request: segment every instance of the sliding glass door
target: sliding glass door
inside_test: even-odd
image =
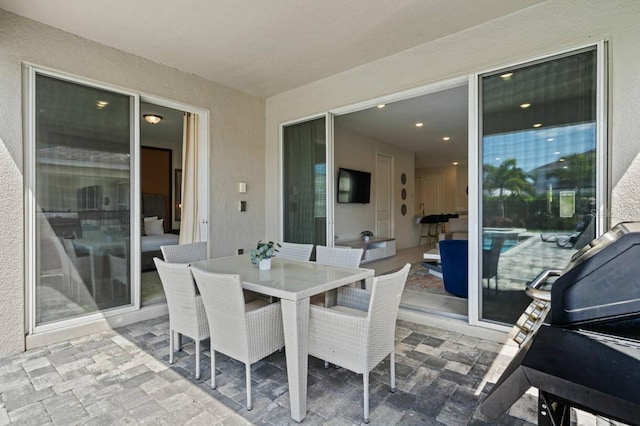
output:
[[[326,245],[327,237],[327,157],[326,118],[322,117],[312,120],[284,126],[282,143],[283,161],[283,240],[287,242]]]
[[[480,79],[480,116],[481,130],[480,175],[480,229],[479,266],[481,277],[481,319],[513,324],[530,301],[523,290],[528,282],[545,269],[563,269],[575,252],[596,236],[596,211],[604,202],[600,197],[598,174],[603,175],[598,159],[604,155],[598,136],[602,123],[598,121],[598,112],[604,101],[598,97],[598,51],[595,46],[559,56],[483,75]]]
[[[32,72],[33,134],[29,159],[32,169],[29,197],[33,226],[31,243],[35,248],[35,271],[32,282],[33,323],[36,327],[116,308],[131,305],[133,292],[131,268],[132,214],[132,150],[134,138],[133,123],[134,97],[128,95],[83,84],[40,72]]]

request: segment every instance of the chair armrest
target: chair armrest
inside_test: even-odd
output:
[[[364,370],[363,352],[366,347],[368,333],[367,320],[364,316],[338,310],[315,306],[310,306],[309,327],[308,353],[318,358],[341,366],[361,374]]]
[[[284,333],[282,323],[282,315],[280,302],[276,302],[246,313],[247,328],[247,332],[249,339],[249,352],[250,364],[270,354],[284,346]]]
[[[371,297],[371,293],[367,290],[359,289],[351,287],[342,287],[338,289],[337,304],[341,306],[345,306],[363,311],[368,311]]]

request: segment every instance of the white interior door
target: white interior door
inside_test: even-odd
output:
[[[393,167],[393,157],[378,152],[376,155],[376,236],[381,237],[393,237],[393,231],[392,226],[393,220],[392,177]]]

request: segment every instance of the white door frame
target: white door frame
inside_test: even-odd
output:
[[[36,181],[35,170],[35,74],[47,75],[89,87],[93,87],[129,96],[131,100],[131,130],[132,134],[130,150],[132,157],[131,216],[131,253],[140,253],[140,239],[141,225],[139,219],[141,211],[140,188],[140,133],[139,128],[140,100],[147,102],[197,114],[200,116],[199,124],[200,174],[200,188],[199,197],[207,201],[200,203],[200,216],[205,222],[201,229],[203,241],[208,240],[208,173],[209,117],[208,110],[153,96],[117,86],[95,81],[30,63],[24,63],[23,67],[25,102],[25,183],[24,188],[25,210],[25,331],[27,335],[27,348],[62,339],[66,336],[84,335],[88,333],[111,328],[111,324],[124,324],[158,315],[156,307],[152,308],[153,313],[140,313],[140,274],[132,274],[132,304],[126,306],[59,321],[53,323],[36,326],[36,303],[35,286],[36,258],[35,241],[36,203],[34,190]],[[132,256],[132,270],[140,271],[140,255]],[[166,305],[160,309],[166,310]]]
[[[200,223],[200,241],[208,241],[209,197],[209,158],[208,154],[209,140],[209,111],[204,109],[147,94],[140,94],[140,101],[198,115],[198,134],[199,138],[198,145],[198,204],[199,210],[198,214]]]
[[[598,202],[596,219],[596,235],[603,233],[610,225],[606,213],[610,204],[608,195],[611,189],[607,187],[608,166],[607,153],[607,67],[606,42],[602,40],[597,42],[580,45],[516,62],[493,67],[473,74],[468,77],[469,97],[468,175],[469,189],[468,197],[469,209],[468,237],[469,241],[469,262],[468,279],[469,283],[480,283],[469,287],[468,302],[468,312],[469,324],[506,332],[510,331],[512,327],[482,319],[482,294],[479,288],[482,281],[478,255],[483,246],[480,236],[482,219],[479,190],[482,179],[482,169],[480,165],[482,148],[482,142],[479,119],[481,98],[479,92],[480,80],[483,75],[505,69],[517,67],[534,62],[544,60],[590,47],[596,47],[597,62],[596,133],[596,195]]]

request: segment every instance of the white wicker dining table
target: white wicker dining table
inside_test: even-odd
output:
[[[244,289],[279,298],[281,303],[285,341],[285,350],[291,410],[291,418],[298,422],[302,421],[306,415],[308,357],[307,346],[310,297],[362,280],[372,279],[375,271],[370,269],[345,267],[318,264],[314,262],[301,261],[272,258],[271,270],[260,270],[251,263],[248,255],[240,255],[193,262],[193,266],[213,272],[240,275]]]

